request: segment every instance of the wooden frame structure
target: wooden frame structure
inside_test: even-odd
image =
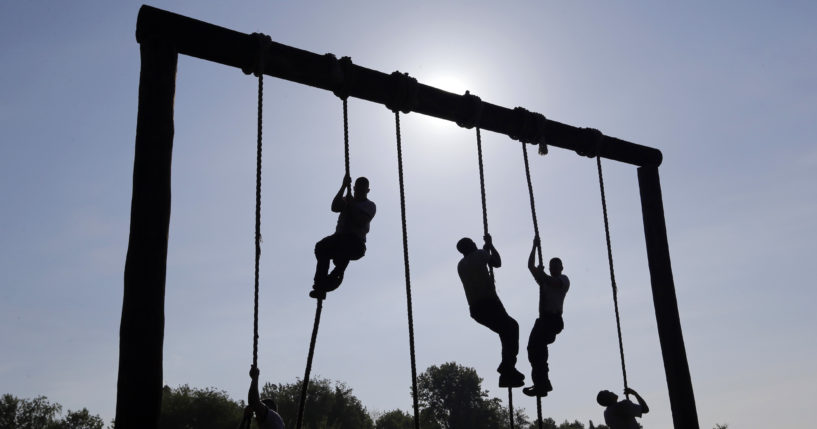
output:
[[[263,57],[263,74],[319,88],[338,91],[338,62],[333,56],[317,54],[276,43],[260,44],[256,37],[148,6],[141,6],[137,23],[136,38],[140,45],[141,65],[129,243],[125,265],[116,412],[116,429],[157,428],[161,406],[164,323],[164,300],[170,208],[170,179],[173,138],[173,105],[177,59],[182,54],[244,69],[253,69]],[[637,166],[652,294],[675,429],[698,429],[699,425],[679,316],[669,254],[658,169],[663,157],[659,150],[560,123],[520,108],[510,109],[480,101],[479,127],[531,143],[543,142],[588,156],[597,156]],[[405,106],[406,76],[395,73],[390,75],[353,64],[342,60],[342,76],[354,76],[342,82],[348,96],[394,106],[398,90]],[[475,103],[474,96],[454,94],[415,82],[411,87],[411,111],[455,122],[464,122],[463,112]],[[259,56],[259,46],[265,51]]]

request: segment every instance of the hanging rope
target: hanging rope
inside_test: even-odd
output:
[[[416,365],[414,337],[413,316],[411,292],[410,271],[407,237],[407,223],[404,182],[401,135],[399,111],[395,111],[396,139],[397,145],[398,167],[402,229],[404,265],[406,288],[407,312],[409,334],[410,356],[412,383],[413,413],[414,411],[414,425],[415,429],[419,429],[419,403],[418,399]]]
[[[628,388],[627,375],[626,371],[624,351],[617,295],[617,287],[615,279],[610,233],[606,200],[603,176],[601,160],[600,156],[596,156],[599,181],[604,221],[610,276],[613,296],[620,355],[624,387],[626,392]]]
[[[310,375],[313,359],[322,308],[323,297],[319,296],[317,299],[317,303],[315,316],[308,354],[304,378],[303,378],[296,424],[296,429],[300,429],[302,426]],[[344,155],[345,177],[350,177],[350,154],[348,116],[348,105],[347,103],[348,93],[337,95],[342,98],[343,116],[344,150]],[[341,61],[349,61],[348,57],[344,57]]]
[[[486,198],[483,161],[481,135],[480,128],[477,126],[476,131],[478,155],[478,159],[480,182],[481,201],[482,205],[483,223],[484,235],[486,236],[489,234]],[[493,277],[493,272],[491,268],[491,274]]]
[[[527,152],[527,144],[522,141],[522,149],[529,196],[535,237],[538,238],[540,237],[539,233],[537,217],[536,213],[534,196]],[[543,266],[543,261],[541,243],[540,239],[537,243],[537,249],[539,266]]]
[[[255,247],[254,268],[254,293],[252,366],[256,369],[258,365],[259,319],[259,284],[261,241],[262,241],[260,229],[261,209],[262,146],[263,126],[263,74],[266,62],[266,52],[272,42],[270,37],[259,33],[253,33],[252,36],[257,45],[257,52],[252,64],[245,65],[242,69],[245,74],[253,74],[258,78],[257,101],[257,136],[256,167],[255,208],[255,220],[254,243]],[[246,413],[239,427],[244,428],[250,428],[251,416]]]
[[[302,427],[307,392],[314,353],[322,308],[323,298],[318,298],[317,303],[315,316],[308,354],[306,367],[300,396],[296,428],[299,429]]]
[[[514,410],[513,403],[512,388],[508,386],[508,407],[509,417],[510,429],[514,429],[515,425],[514,424]]]
[[[541,404],[541,396],[536,396],[537,411],[538,427],[539,429],[543,429],[542,407]]]
[[[343,114],[343,120],[344,142],[345,169],[345,176],[350,178],[350,153],[349,136],[348,119],[347,98],[342,98]]]
[[[258,81],[257,133],[256,176],[255,223],[255,254],[254,277],[254,324],[253,347],[253,367],[257,367],[258,355],[258,327],[259,287],[259,269],[260,265],[261,241],[260,225],[261,219],[261,177],[262,155],[262,125],[263,103],[263,75],[259,73]]]
[[[480,187],[482,207],[484,236],[489,236],[486,196],[484,173],[483,158],[481,136],[480,128],[477,125],[476,130],[480,183]],[[510,429],[514,429],[513,403],[512,400],[512,388],[508,386],[508,394]],[[494,275],[493,268],[490,264],[488,265],[490,278],[494,281]]]

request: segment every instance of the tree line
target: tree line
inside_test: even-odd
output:
[[[500,399],[488,395],[475,369],[450,362],[437,366],[432,366],[418,376],[418,397],[420,408],[420,426],[425,429],[507,429],[509,425],[508,411]],[[303,429],[414,429],[413,414],[397,409],[384,412],[369,412],[349,386],[342,382],[319,378],[310,381],[303,425]],[[183,385],[175,388],[164,386],[159,429],[220,429],[237,427],[243,417],[244,399],[234,400],[224,391],[214,388],[193,388]],[[60,404],[51,403],[44,397],[21,399],[5,393],[0,399],[0,429],[105,429],[104,421],[84,408],[79,411],[68,411],[63,418]],[[260,396],[274,398],[287,428],[295,427],[300,396],[301,380],[286,384],[265,383]],[[544,429],[609,429],[604,425],[596,425],[590,420],[587,426],[577,420],[558,423],[547,417],[543,422]],[[538,429],[536,418],[530,419],[522,409],[514,409],[515,427],[521,429]],[[716,429],[726,429],[726,425],[718,425]],[[112,421],[106,428],[114,429]]]

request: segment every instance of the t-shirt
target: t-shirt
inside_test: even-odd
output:
[[[336,233],[353,234],[365,243],[366,239],[366,235],[369,231],[370,223],[376,212],[376,204],[367,199],[359,200],[353,198],[344,198],[344,206],[339,215],[336,228]]]
[[[606,425],[613,429],[639,429],[638,423],[636,422],[635,417],[642,417],[642,407],[638,404],[636,404],[627,399],[626,399],[606,408],[604,415]]]
[[[489,252],[483,249],[478,249],[465,256],[459,261],[457,268],[459,276],[462,282],[469,305],[473,305],[477,302],[484,299],[496,297],[496,292],[495,285],[489,273],[488,267],[488,263],[491,257]]]
[[[563,306],[565,297],[570,285],[568,277],[561,273],[558,277],[537,275],[536,280],[540,287],[539,311],[541,316],[546,313],[560,315],[563,313]]]
[[[283,420],[279,414],[265,405],[267,412],[265,417],[263,421],[257,418],[259,429],[284,429],[284,424]]]

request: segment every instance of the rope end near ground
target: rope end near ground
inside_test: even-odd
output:
[[[512,387],[508,387],[508,407],[509,417],[510,429],[514,429],[514,413],[513,404]]]
[[[303,419],[310,374],[313,360],[316,341],[320,320],[322,310],[323,298],[318,298],[317,303],[312,335],[311,337],[304,378],[302,384],[301,394],[299,404],[297,420],[296,425],[296,429],[301,429],[303,423]]]

